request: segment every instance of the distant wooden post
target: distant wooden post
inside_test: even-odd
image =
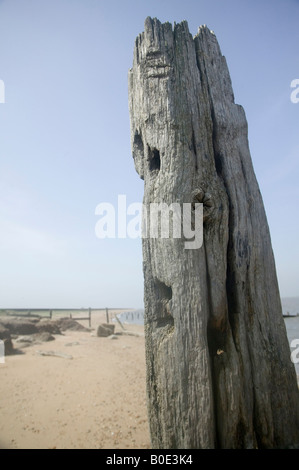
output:
[[[51,309],[49,313],[50,319],[52,319],[52,311]]]
[[[118,319],[118,315],[116,313],[115,317],[118,322],[123,330],[126,330],[123,325],[119,318]]]
[[[108,308],[106,308],[106,322],[109,323],[109,317]]]
[[[89,308],[89,327],[91,327],[91,308]]]

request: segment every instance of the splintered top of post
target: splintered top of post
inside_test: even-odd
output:
[[[162,45],[167,45],[167,37],[175,35],[178,32],[183,32],[188,36],[192,37],[189,31],[188,21],[184,20],[178,23],[174,22],[174,26],[169,22],[162,23],[156,18],[147,17],[144,23],[144,31],[137,36],[136,41],[136,48],[142,44],[146,47],[149,48],[151,45],[161,49]],[[198,28],[198,33],[194,38],[198,35],[204,33],[204,32],[214,34],[206,25],[203,25]]]
[[[135,167],[141,178],[146,180],[147,175],[156,176],[161,168],[162,173],[171,169],[174,164],[179,174],[186,167],[189,150],[184,147],[178,153],[177,142],[181,141],[193,149],[195,168],[204,170],[206,159],[200,162],[200,158],[211,153],[208,148],[203,150],[202,138],[198,137],[198,144],[194,145],[194,140],[192,135],[196,136],[198,127],[205,120],[201,118],[205,114],[208,123],[210,111],[207,107],[209,99],[213,100],[215,111],[224,124],[231,116],[230,104],[234,102],[232,87],[227,66],[215,35],[206,25],[200,26],[197,33],[194,37],[190,34],[187,21],[172,25],[170,22],[162,23],[157,19],[148,17],[145,21],[144,31],[136,38],[132,68],[129,73],[129,103],[131,123],[131,138]],[[176,136],[170,147],[169,137]],[[201,116],[196,117],[197,109],[201,110]],[[202,128],[201,132],[205,135],[206,130]],[[168,152],[171,147],[174,152]],[[157,157],[159,150],[160,158]],[[206,83],[210,84],[207,88]]]
[[[147,17],[144,24],[144,31],[137,36],[135,43],[134,60],[139,64],[144,59],[148,59],[151,54],[153,59],[158,52],[164,53],[170,50],[170,55],[172,55],[171,51],[175,42],[196,42],[198,39],[208,43],[207,50],[209,55],[214,54],[221,55],[221,51],[214,32],[208,28],[205,24],[200,26],[195,36],[192,36],[189,30],[188,22],[184,20],[178,23],[174,22],[174,26],[169,22],[162,23],[156,18]]]
[[[186,30],[189,34],[189,28],[187,20],[182,20],[182,21],[178,23],[174,22],[173,26],[173,28],[171,23],[169,22],[161,23],[159,19],[148,16],[145,21],[144,25],[146,33],[151,32],[153,35],[159,31],[159,29],[169,29],[174,32],[176,28],[182,28]],[[208,28],[206,24],[205,24],[198,27],[198,34],[205,31],[214,34],[214,32]]]

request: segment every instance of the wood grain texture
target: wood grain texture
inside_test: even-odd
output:
[[[261,196],[252,165],[247,136],[247,122],[243,108],[235,103],[228,69],[214,33],[203,25],[194,38],[190,35],[186,21],[174,26],[168,23],[162,24],[156,19],[146,18],[144,32],[136,38],[133,66],[129,73],[129,101],[132,149],[136,170],[144,181],[144,204],[146,208],[152,203],[179,203],[194,202],[194,196],[204,204],[204,245],[197,250],[185,249],[185,238],[143,238],[143,254],[148,411],[153,448],[267,448],[299,446],[299,396],[294,367],[290,360],[290,352],[282,314],[275,265],[268,226]]]

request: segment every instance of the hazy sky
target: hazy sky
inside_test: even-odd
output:
[[[143,30],[145,17],[149,16],[172,22],[188,21],[190,32],[195,35],[199,25],[206,24],[215,32],[230,69],[236,101],[244,107],[248,119],[250,149],[268,217],[282,296],[299,296],[299,223],[298,219],[299,181],[299,146],[298,135],[299,105],[291,102],[291,81],[299,77],[299,0],[207,0],[26,0],[1,0],[0,5],[0,79],[5,83],[5,103],[0,105],[0,307],[139,307],[143,305],[143,285],[141,239],[100,239],[95,237],[96,207],[101,201],[116,204],[119,193],[127,195],[128,204],[142,201],[143,184],[135,171],[131,154],[127,88],[127,73],[132,64],[135,37]]]

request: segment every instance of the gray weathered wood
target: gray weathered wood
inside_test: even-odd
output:
[[[154,448],[265,448],[299,446],[299,398],[294,367],[290,360],[290,352],[283,319],[270,236],[262,200],[252,165],[247,138],[247,123],[243,108],[235,103],[228,69],[215,36],[206,26],[200,27],[197,35],[192,39],[186,21],[174,26],[168,23],[162,24],[156,19],[146,18],[144,32],[136,38],[133,66],[129,73],[129,99],[132,147],[136,170],[144,181],[144,205],[148,208],[151,203],[204,202],[204,245],[197,250],[185,249],[184,238],[143,238],[146,354],[148,407],[152,444]]]

